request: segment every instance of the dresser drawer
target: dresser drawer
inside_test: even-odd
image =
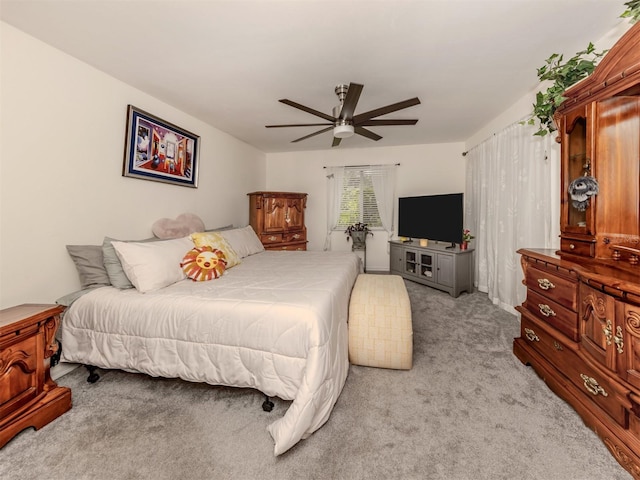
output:
[[[578,341],[578,317],[577,313],[563,306],[547,297],[542,296],[532,289],[527,289],[527,298],[525,302],[525,307],[538,318],[547,323],[574,341]]]
[[[630,391],[601,374],[595,369],[591,367],[564,341],[552,335],[548,329],[536,319],[530,318],[525,310],[521,318],[521,337],[526,340],[528,344],[543,356],[563,374],[573,384],[582,392],[588,400],[594,402],[620,425],[628,429],[629,413],[623,405],[629,403],[628,396]]]
[[[265,250],[276,251],[306,251],[306,242],[301,242],[303,243],[285,244],[279,245],[275,244],[271,245],[265,245]]]
[[[623,404],[628,404],[630,391],[616,382],[612,376],[600,374],[600,371],[592,367],[580,358],[578,360],[562,366],[564,375],[580,390],[584,393],[585,397],[595,403],[610,416],[620,425],[624,428],[628,428],[629,424],[629,413]]]
[[[306,241],[306,232],[302,231],[298,231],[300,232],[294,232],[286,233],[284,236],[284,242],[288,243],[293,242],[302,242]]]
[[[259,237],[261,241],[265,246],[269,244],[282,243],[283,241],[283,234],[281,233],[269,233],[267,234],[263,234]]]
[[[526,310],[521,317],[521,337],[526,340],[528,344],[546,358],[549,362],[555,366],[563,365],[577,361],[577,356],[571,348],[563,341],[553,336],[548,330],[549,327],[544,327],[536,320],[527,316]]]
[[[526,284],[529,289],[546,297],[564,306],[573,311],[577,311],[577,294],[578,286],[577,282],[559,276],[549,271],[540,269],[530,266],[527,270]]]
[[[591,242],[580,241],[573,239],[566,239],[562,238],[561,241],[561,251],[587,257],[594,257],[595,253],[595,243]]]

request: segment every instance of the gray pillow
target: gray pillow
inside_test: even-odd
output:
[[[229,224],[224,226],[215,228],[207,229],[203,230],[206,232],[215,232],[229,230],[234,228],[233,224]]]
[[[135,288],[124,272],[119,258],[116,253],[115,249],[112,244],[112,241],[121,241],[121,240],[105,237],[102,245],[103,261],[110,283],[117,288],[122,289]],[[154,237],[142,240],[123,240],[126,242],[146,242],[161,241],[157,238]]]
[[[103,250],[101,245],[67,245],[66,248],[75,265],[78,272],[82,289],[90,288],[100,286],[107,286],[111,284],[108,274],[103,261]]]

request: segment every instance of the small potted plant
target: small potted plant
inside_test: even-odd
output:
[[[345,231],[347,235],[347,241],[352,238],[353,242],[352,250],[360,250],[364,249],[365,245],[366,237],[369,234],[373,236],[373,234],[368,228],[367,224],[358,222],[347,227]]]
[[[463,229],[462,243],[460,245],[460,249],[463,250],[467,250],[468,246],[468,244],[471,240],[475,238],[471,233],[472,232],[468,229]]]

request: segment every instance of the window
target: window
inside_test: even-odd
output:
[[[382,227],[382,224],[376,200],[373,184],[372,177],[380,174],[377,172],[359,168],[345,168],[343,182],[341,193],[339,218],[337,226],[339,229],[343,229],[350,225],[360,222],[366,224],[371,228]]]

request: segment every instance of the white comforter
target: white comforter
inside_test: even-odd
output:
[[[322,426],[326,422],[346,380],[348,369],[348,346],[347,321],[350,292],[361,267],[360,257],[352,253],[328,252],[265,252],[242,259],[242,264],[228,270],[220,279],[204,282],[182,281],[157,291],[141,294],[134,289],[120,290],[113,287],[98,288],[75,301],[64,315],[62,326],[63,361],[141,372],[154,376],[178,377],[186,380],[231,386],[256,388],[268,395],[293,401],[285,415],[267,427],[275,442],[274,454],[281,454]]]

